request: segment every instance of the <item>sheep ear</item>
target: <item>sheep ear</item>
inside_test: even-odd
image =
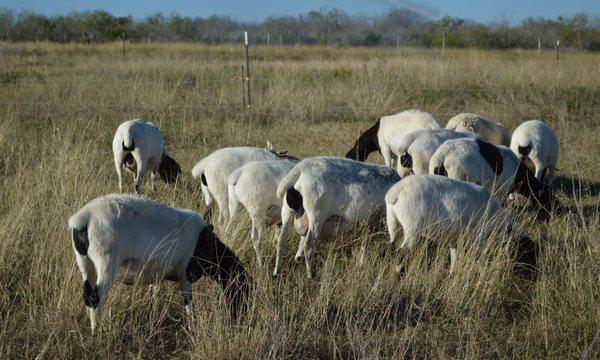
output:
[[[270,151],[274,151],[274,147],[272,143],[269,141],[267,141],[267,149]]]

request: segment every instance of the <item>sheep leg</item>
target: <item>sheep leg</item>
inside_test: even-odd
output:
[[[317,221],[316,216],[309,216],[309,228],[306,236],[304,249],[306,269],[307,271],[307,278],[312,279],[314,276],[314,260],[316,248],[316,243],[320,233],[322,225],[321,223]]]
[[[97,321],[95,316],[95,312],[92,312],[93,306],[97,306],[98,299],[96,290],[96,271],[93,263],[89,257],[82,255],[76,251],[76,261],[83,278],[83,300],[85,305],[88,310],[88,315],[90,319],[91,323],[92,332],[94,332],[97,325]]]
[[[535,168],[535,178],[541,182],[543,182],[543,181],[545,170],[542,164],[539,160],[535,159],[532,160]]]
[[[235,194],[235,185],[228,185],[228,198],[229,216],[229,220],[226,228],[226,232],[230,232],[232,230],[233,226],[237,213],[238,208],[240,203],[237,198]],[[254,227],[254,218],[253,221],[253,229]]]
[[[396,167],[397,162],[397,158],[396,154],[395,154],[390,151],[390,168],[395,169]]]
[[[137,195],[141,192],[141,187],[144,175],[145,175],[146,170],[147,166],[146,161],[142,161],[142,159],[139,159],[139,155],[136,156],[136,153],[134,153],[134,157],[136,161],[137,167],[137,173],[135,179],[135,183],[134,188]]]
[[[298,248],[294,258],[294,262],[299,263],[303,256],[306,244],[306,236],[301,236]]]
[[[556,173],[556,165],[554,164],[552,164],[548,169],[546,180],[546,185],[551,189],[553,188],[553,184],[555,179]]]
[[[252,240],[255,253],[257,260],[258,266],[261,267],[263,266],[262,245],[262,238],[265,228],[265,224],[258,220],[252,219]]]
[[[123,178],[122,171],[123,173],[122,163],[122,159],[118,158],[115,156],[114,160],[115,164],[116,171],[118,176],[118,179],[119,189],[122,194],[123,191]]]
[[[400,264],[396,267],[396,271],[399,276],[403,276],[405,272],[407,263],[411,252],[417,244],[419,239],[416,232],[412,231],[409,229],[405,229],[405,233],[403,241],[400,247],[402,251],[402,258]]]
[[[454,269],[456,262],[456,256],[457,256],[456,252],[456,248],[450,248],[450,273],[452,273]]]
[[[117,266],[114,265],[110,257],[106,256],[103,260],[99,261],[96,269],[97,273],[97,279],[96,284],[93,288],[89,283],[84,284],[84,299],[89,310],[89,314],[91,323],[91,327],[92,333],[94,333],[101,319],[103,306],[105,298],[113,284],[117,271]]]
[[[281,267],[281,259],[285,251],[286,245],[287,232],[292,223],[294,212],[288,205],[286,201],[283,201],[281,215],[282,222],[277,239],[277,249],[276,254],[275,267],[273,271],[273,277],[277,277],[280,271]]]
[[[149,298],[151,306],[154,307],[154,305],[156,302],[158,298],[160,289],[160,284],[150,284],[149,287]]]
[[[181,276],[178,276],[179,286],[183,297],[186,314],[190,317],[193,313],[192,296],[192,284],[186,277],[184,272]]]
[[[219,210],[219,225],[224,226],[228,225],[229,217],[229,211],[227,198],[215,197]]]
[[[390,239],[390,244],[392,249],[394,249],[395,245],[398,228],[400,224],[395,213],[393,204],[386,204],[386,222]]]
[[[152,171],[151,174],[151,190],[154,194],[155,190],[155,184],[157,175],[156,175],[155,171]]]
[[[385,165],[389,167],[392,167],[392,155],[390,150],[388,146],[381,144],[380,145],[380,149],[382,156],[383,156]]]

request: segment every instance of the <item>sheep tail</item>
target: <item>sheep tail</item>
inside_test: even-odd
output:
[[[386,204],[393,205],[397,202],[399,195],[402,190],[402,186],[396,185],[391,188],[388,191],[385,196],[385,200]],[[400,185],[402,182],[401,180]]]
[[[301,169],[297,166],[294,166],[288,173],[280,182],[277,189],[277,194],[278,198],[282,199],[287,192],[291,188],[295,185],[302,173]]]
[[[134,151],[135,147],[134,137],[131,133],[131,128],[127,133],[123,135],[122,143],[122,147],[123,151],[128,152]]]
[[[518,152],[521,156],[526,157],[530,154],[532,148],[531,144],[524,146],[518,145]]]
[[[203,176],[207,164],[206,159],[203,159],[194,166],[192,170],[192,176],[195,178],[200,178]]]
[[[71,232],[71,238],[78,262],[79,266],[84,278],[83,291],[82,295],[84,303],[87,307],[96,309],[99,303],[98,287],[90,283],[90,279],[97,278],[97,275],[94,263],[88,254],[89,245],[90,245],[88,234],[89,212],[86,211],[82,212],[78,212],[69,219],[69,225]]]
[[[236,195],[235,187],[242,173],[239,167],[231,173],[228,179],[228,203],[230,219],[230,223],[232,222],[239,206],[239,201]]]
[[[429,167],[434,172],[432,173],[436,175],[447,176],[447,172],[444,166],[445,157],[440,155],[436,152],[430,161]]]
[[[71,231],[71,236],[75,250],[82,256],[87,256],[87,252],[89,245],[89,239],[87,233],[88,225],[90,218],[90,213],[84,209],[76,213],[70,217],[68,221],[68,225]]]

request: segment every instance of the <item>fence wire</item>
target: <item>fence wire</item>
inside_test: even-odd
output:
[[[240,86],[240,75],[223,78],[208,78],[169,80],[142,81],[134,79],[129,80],[97,81],[63,82],[65,81],[49,82],[52,80],[34,81],[3,81],[0,77],[0,87],[10,88],[13,87],[61,87],[94,86],[124,87],[155,85],[167,85],[190,86],[200,87],[204,84],[223,83],[228,83],[236,86]],[[562,93],[583,92],[600,92],[600,87],[590,87],[582,86],[565,88],[551,87],[534,87],[530,86],[526,87],[510,88],[487,88],[477,84],[465,87],[443,87],[403,85],[399,83],[398,88],[407,91],[425,91],[477,93],[499,93],[514,92],[518,93],[547,92],[558,92]],[[294,83],[311,83],[311,85],[346,85],[358,83],[362,83],[372,79],[348,79],[342,80],[310,78],[297,79],[289,78],[260,78],[251,78],[251,82],[259,85],[264,84],[270,85],[282,81],[288,81]]]
[[[199,105],[185,104],[148,105],[138,104],[81,104],[27,101],[0,101],[0,105],[5,108],[6,111],[10,111],[9,106],[30,107],[53,108],[52,110],[62,110],[89,111],[102,112],[102,110],[122,110],[154,112],[161,111],[190,111],[202,113],[203,112],[208,113],[218,111],[226,111],[236,114],[241,114],[245,113],[252,114],[252,110],[249,111],[242,106],[241,102],[221,103],[204,103]],[[327,105],[307,106],[297,105],[304,108],[307,113],[314,113],[315,110],[320,111],[326,115],[334,113],[347,114],[368,113],[380,116],[389,114],[403,110],[399,108],[385,112],[391,108],[374,105],[370,106],[350,105]],[[254,108],[260,112],[269,111],[286,111],[290,107],[282,106],[271,106],[258,103]],[[494,118],[512,118],[519,117],[520,112],[508,113],[497,113],[490,110],[490,114]],[[436,117],[440,119],[447,119],[465,111],[459,111],[451,113],[447,112],[441,113],[434,110],[431,113]],[[590,111],[579,111],[572,116],[598,117],[598,113],[590,109]],[[536,115],[526,116],[533,119]]]

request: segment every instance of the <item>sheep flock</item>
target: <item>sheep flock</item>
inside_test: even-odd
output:
[[[444,129],[431,114],[414,109],[383,117],[361,134],[344,157],[320,156],[298,159],[291,154],[276,151],[270,142],[266,147],[230,147],[218,149],[198,162],[190,171],[203,196],[204,213],[167,206],[151,199],[156,177],[175,185],[184,173],[176,161],[168,155],[158,126],[143,120],[126,121],[116,129],[112,148],[120,193],[100,196],[85,204],[68,219],[71,243],[82,278],[82,295],[94,333],[100,323],[104,299],[114,283],[153,285],[165,280],[178,282],[186,312],[192,314],[192,284],[204,275],[220,284],[232,319],[242,318],[250,303],[250,293],[256,290],[250,268],[242,263],[228,245],[227,239],[246,212],[251,221],[250,239],[256,256],[255,272],[267,269],[275,279],[283,272],[283,259],[290,232],[298,237],[295,261],[304,260],[307,277],[318,281],[317,245],[362,224],[372,233],[385,232],[389,248],[376,266],[394,264],[399,282],[406,276],[412,253],[422,243],[440,243],[446,239],[451,272],[464,255],[460,250],[470,247],[481,250],[487,242],[504,241],[511,266],[508,270],[534,282],[540,270],[537,265],[544,248],[542,241],[529,237],[508,210],[511,203],[520,200],[529,202],[527,210],[535,213],[539,221],[547,221],[561,206],[552,194],[559,149],[558,137],[549,126],[538,120],[525,121],[511,135],[507,127],[475,114],[460,114],[450,119]],[[268,227],[277,227],[274,264],[264,252],[262,242]],[[124,193],[123,169],[134,175],[134,193]],[[381,152],[385,165],[364,162],[372,152]],[[141,191],[145,172],[150,172],[152,183],[151,191]]]

